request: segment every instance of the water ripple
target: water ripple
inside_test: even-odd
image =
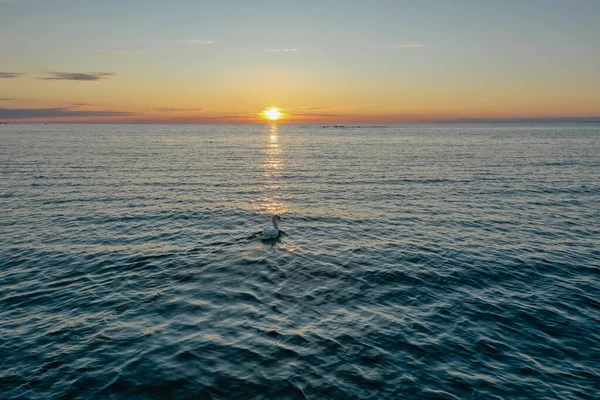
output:
[[[4,125],[0,131],[0,245],[0,398],[208,398],[212,399],[521,398],[593,399],[599,391],[600,317],[599,215],[600,129],[597,125],[540,125],[396,126],[323,132],[319,127],[273,126],[146,126]],[[281,213],[283,233],[276,241],[260,241],[260,232],[272,213]]]

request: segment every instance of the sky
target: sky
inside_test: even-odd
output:
[[[0,0],[0,121],[27,122],[264,123],[263,110],[274,107],[282,111],[281,123],[381,123],[526,120],[600,120],[600,0],[418,0],[300,0],[126,0]]]

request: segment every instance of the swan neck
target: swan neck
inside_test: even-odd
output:
[[[275,217],[273,217],[272,220],[273,225],[276,230],[278,230],[278,227],[277,222]]]

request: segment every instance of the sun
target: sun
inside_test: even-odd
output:
[[[281,116],[281,112],[276,108],[271,108],[269,109],[265,109],[263,112],[267,118],[274,121],[279,119]]]

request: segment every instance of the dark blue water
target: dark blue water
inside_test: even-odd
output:
[[[600,395],[600,125],[568,125],[475,125],[401,126],[342,129],[292,126],[1,125],[0,131],[0,399],[109,398],[306,399],[595,399]],[[262,242],[257,235],[274,214],[281,214],[283,235],[276,241]]]

